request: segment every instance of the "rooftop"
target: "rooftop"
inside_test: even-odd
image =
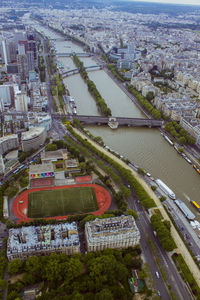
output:
[[[61,149],[63,150],[52,151],[42,152],[41,155],[41,159],[44,160],[49,159],[47,160],[62,159],[67,159],[68,155],[67,157],[67,150],[65,149]]]
[[[33,127],[35,128],[30,128],[32,129],[26,132],[23,132],[22,135],[21,140],[23,141],[32,139],[40,135],[45,129],[44,127]]]
[[[4,136],[0,138],[0,143],[1,143],[8,140],[13,139],[17,139],[18,138],[17,134],[13,134],[5,136]]]
[[[29,172],[30,176],[32,174],[44,173],[49,172],[49,173],[54,172],[54,169],[52,163],[45,163],[47,164],[42,164],[30,165]]]
[[[86,225],[90,238],[95,239],[103,238],[104,240],[106,237],[119,235],[122,237],[123,235],[125,239],[130,233],[136,234],[135,233],[139,232],[134,219],[132,216],[120,216],[118,217],[109,218],[103,219],[96,219],[93,221],[87,222]]]
[[[46,250],[50,249],[55,250],[63,247],[78,246],[79,244],[79,238],[78,233],[77,226],[75,222],[71,223],[66,223],[54,225],[38,226],[31,226],[14,229],[9,229],[9,236],[7,244],[7,254],[8,256],[15,253],[19,253]]]

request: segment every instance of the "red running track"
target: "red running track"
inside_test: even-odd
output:
[[[111,201],[111,197],[107,190],[102,187],[98,185],[92,184],[77,184],[75,185],[58,186],[54,187],[34,188],[25,191],[16,197],[13,203],[13,212],[15,216],[19,219],[18,223],[22,222],[28,222],[34,219],[28,218],[28,194],[32,192],[44,190],[59,189],[82,187],[86,186],[87,187],[93,187],[95,192],[96,197],[99,208],[97,211],[93,212],[90,213],[97,216],[101,215],[110,207]],[[68,215],[64,216],[58,216],[45,218],[48,219],[53,219],[62,220],[67,219]],[[23,203],[19,203],[19,201],[23,201]]]

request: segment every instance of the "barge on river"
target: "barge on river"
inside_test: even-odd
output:
[[[176,198],[175,193],[163,182],[159,179],[156,179],[155,181],[159,188],[168,196],[172,199],[175,200]]]

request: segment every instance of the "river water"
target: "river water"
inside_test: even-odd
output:
[[[93,126],[89,128],[92,134],[102,137],[106,145],[123,155],[148,172],[154,177],[163,180],[175,193],[177,198],[179,197],[184,201],[197,217],[200,221],[200,216],[195,209],[189,202],[189,199],[195,200],[200,206],[200,177],[190,165],[164,140],[158,129],[140,128],[119,128],[114,131],[108,127],[100,126]],[[113,116],[144,117],[142,113],[123,91],[117,85],[102,69],[98,71],[88,72],[90,79],[93,80],[101,94],[110,108]],[[71,94],[75,99],[78,114],[87,115],[99,115],[94,98],[90,94],[87,89],[87,86],[78,73],[65,79],[64,82],[68,88]],[[68,41],[55,41],[55,47],[58,52],[83,52],[82,48]],[[59,38],[58,34],[37,24],[37,30],[52,38]],[[76,68],[71,58],[58,58],[64,65],[66,70]],[[95,61],[91,58],[80,58],[84,63],[85,66],[96,65]]]

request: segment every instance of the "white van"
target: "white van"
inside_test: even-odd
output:
[[[159,278],[159,273],[156,271],[155,273],[157,278]]]

